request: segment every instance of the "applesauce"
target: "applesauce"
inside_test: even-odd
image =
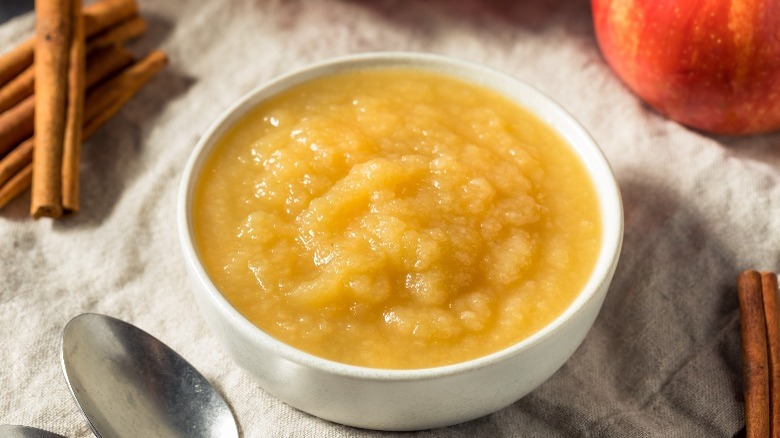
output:
[[[367,367],[410,369],[446,365],[483,356],[512,345],[544,327],[569,306],[587,280],[600,251],[601,222],[595,189],[582,163],[564,140],[538,118],[492,90],[436,73],[404,68],[383,68],[338,73],[293,87],[256,106],[232,126],[215,145],[198,176],[193,202],[193,226],[197,251],[210,278],[232,306],[268,334],[300,350],[339,362]]]

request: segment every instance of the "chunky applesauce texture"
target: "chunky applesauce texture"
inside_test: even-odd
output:
[[[254,108],[226,132],[210,154],[198,179],[192,209],[196,246],[208,274],[222,294],[243,315],[273,337],[303,351],[338,362],[375,368],[414,369],[447,365],[484,356],[515,344],[547,325],[570,305],[590,276],[600,249],[601,225],[596,191],[583,165],[569,145],[542,121],[492,90],[437,73],[401,68],[377,68],[336,74],[299,85]]]

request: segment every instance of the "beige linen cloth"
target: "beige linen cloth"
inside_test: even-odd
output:
[[[150,31],[131,46],[139,55],[159,46],[170,55],[171,64],[83,147],[81,215],[56,222],[29,219],[27,193],[0,212],[0,423],[33,425],[74,438],[92,436],[66,387],[59,361],[59,338],[68,320],[83,312],[105,313],[134,323],[169,344],[192,363],[219,389],[234,410],[243,437],[732,437],[744,426],[736,276],[741,269],[780,270],[780,134],[726,139],[695,132],[657,115],[631,94],[604,64],[595,41],[587,0],[364,0],[279,1],[263,0],[139,0]],[[351,428],[324,421],[285,405],[263,391],[248,373],[237,367],[206,326],[192,298],[175,226],[175,201],[184,163],[207,126],[236,99],[276,75],[337,55],[388,50],[432,52],[484,64],[532,84],[562,104],[592,133],[612,164],[624,197],[626,226],[623,254],[603,309],[581,347],[553,377],[528,396],[501,411],[461,425],[423,432],[392,434]],[[35,17],[27,12],[0,25],[0,50],[6,50],[31,34]]]

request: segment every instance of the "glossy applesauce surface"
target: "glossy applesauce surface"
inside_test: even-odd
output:
[[[564,311],[587,281],[600,249],[601,223],[595,191],[583,165],[563,139],[541,121],[493,91],[432,72],[386,68],[340,73],[298,85],[251,110],[219,140],[206,162],[197,182],[193,206],[193,220],[197,250],[211,280],[234,307],[264,331],[285,343],[315,355],[353,365],[397,369],[425,368],[460,362],[496,352],[536,332]]]

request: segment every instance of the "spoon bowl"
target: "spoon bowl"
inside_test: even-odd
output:
[[[234,417],[227,404],[221,396],[197,370],[176,352],[151,335],[133,325],[111,317],[88,313],[75,317],[64,328],[61,344],[61,355],[63,370],[71,392],[96,436],[105,438],[137,436],[172,437],[238,437],[238,432]]]

